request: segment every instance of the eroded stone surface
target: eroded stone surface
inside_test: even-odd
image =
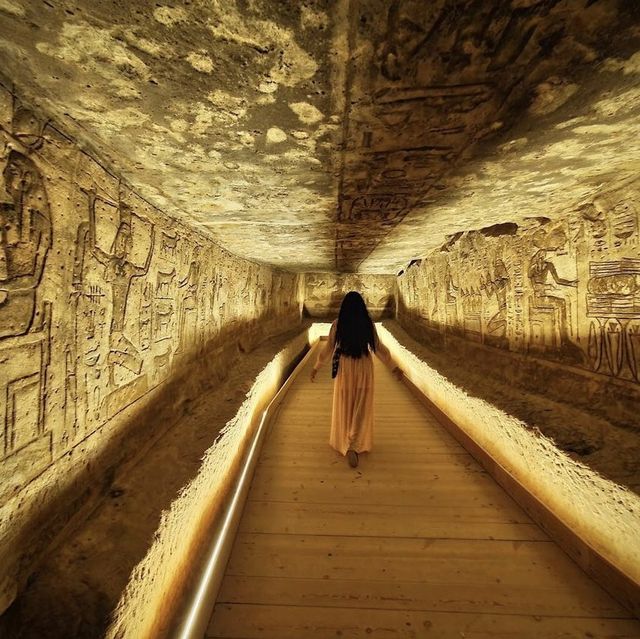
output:
[[[500,373],[491,374],[531,391],[545,393],[562,401],[575,403],[638,432],[637,413],[640,397],[640,185],[637,179],[615,188],[601,188],[578,210],[566,211],[557,222],[546,218],[530,219],[520,226],[512,223],[491,226],[456,235],[426,257],[413,263],[399,278],[399,319],[431,346],[478,362],[487,357],[499,364]],[[460,341],[476,342],[477,347],[464,347]],[[489,356],[493,347],[506,353]],[[510,357],[511,353],[528,356],[524,358]],[[550,364],[535,363],[541,358]]]
[[[638,49],[640,21],[635,3],[618,0],[536,0],[525,2],[442,0],[426,3],[415,0],[306,0],[302,2],[220,0],[179,5],[148,0],[33,4],[22,0],[6,0],[1,4],[0,51],[5,72],[48,113],[67,120],[78,138],[101,150],[147,200],[209,233],[236,254],[297,270],[393,273],[441,243],[447,235],[495,223],[518,222],[531,215],[557,216],[587,198],[600,183],[631,175],[638,170]]]
[[[361,294],[373,319],[389,318],[395,316],[396,306],[396,280],[395,276],[324,273],[305,273],[304,312],[311,317],[332,320],[336,319],[344,296],[350,291],[354,290]]]
[[[232,252],[268,263],[305,268],[333,268],[330,228],[336,200],[330,153],[338,126],[331,117],[336,111],[329,94],[332,21],[330,17],[331,3],[215,2],[197,2],[182,6],[140,0],[125,3],[113,0],[37,4],[13,0],[0,6],[0,49],[4,72],[48,113],[65,122],[78,138],[98,149],[150,202],[217,238]]]
[[[634,175],[638,167],[638,109],[632,97],[639,88],[632,57],[638,49],[637,30],[619,27],[613,50],[604,54],[602,32],[612,26],[622,3],[573,3],[549,1],[512,5],[510,10],[491,2],[433,3],[433,15],[418,11],[416,2],[393,3],[385,45],[374,50],[362,44],[366,56],[382,58],[379,75],[368,81],[364,66],[353,69],[354,94],[372,87],[373,99],[366,116],[362,116],[361,133],[371,149],[355,148],[349,176],[358,177],[380,192],[384,181],[389,196],[370,203],[389,212],[383,215],[384,239],[375,233],[369,243],[357,227],[355,238],[362,248],[361,270],[386,272],[403,267],[398,257],[405,256],[405,264],[441,244],[447,235],[497,223],[518,222],[533,214],[559,218],[566,209],[588,196],[600,184]],[[376,21],[361,28],[366,31],[377,27]],[[370,228],[369,213],[361,226]]]
[[[623,78],[606,71],[604,63],[596,73],[583,77],[579,88],[566,103],[551,113],[542,115],[530,112],[549,108],[549,103],[537,95],[526,117],[506,134],[496,139],[496,147],[487,151],[482,161],[472,161],[450,177],[449,184],[427,207],[419,207],[406,216],[402,224],[392,231],[363,266],[383,270],[401,266],[396,257],[402,253],[414,259],[424,257],[454,235],[496,224],[513,223],[526,226],[530,219],[543,217],[560,222],[568,215],[593,201],[602,189],[615,189],[636,176],[638,172],[640,121],[640,76]],[[549,85],[563,91],[572,91],[571,85]]]
[[[144,578],[140,578],[140,568],[136,570],[137,585],[132,577],[135,566],[144,558],[154,540],[158,545],[159,527],[166,534],[168,509],[180,495],[185,499],[185,487],[202,472],[202,458],[220,437],[220,431],[236,414],[261,369],[301,331],[266,340],[250,353],[238,357],[224,381],[210,385],[207,391],[194,398],[179,421],[175,422],[134,465],[129,464],[118,469],[102,502],[86,521],[69,535],[42,564],[20,598],[7,614],[0,617],[0,636],[15,639],[85,639],[103,637],[126,586],[138,596],[135,602],[140,606],[140,589],[151,591],[163,570],[175,570],[179,553],[164,539],[162,562],[147,563]],[[194,529],[190,511],[182,514],[183,542]],[[136,621],[157,609],[148,606],[143,610],[129,610],[129,630],[138,629],[130,618],[137,613]],[[158,406],[154,414],[157,420],[173,420],[173,411],[168,407]],[[208,474],[209,494],[213,489],[214,479]],[[141,632],[132,632],[129,637],[144,636]],[[159,605],[165,611],[166,601]],[[128,600],[129,609],[135,605]]]
[[[69,522],[106,489],[113,468],[135,454],[172,422],[155,420],[152,410],[167,402],[175,419],[202,389],[202,384],[222,379],[240,352],[251,350],[263,337],[297,326],[301,315],[301,277],[241,259],[223,250],[203,234],[173,220],[140,197],[59,131],[0,86],[0,539],[0,605],[7,606],[43,552]]]

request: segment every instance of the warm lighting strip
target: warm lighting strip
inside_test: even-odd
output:
[[[134,572],[128,591],[119,605],[115,621],[106,639],[157,639],[162,636],[177,639],[202,639],[211,615],[261,448],[270,424],[270,416],[301,368],[301,363],[281,387],[282,372],[304,345],[313,344],[329,333],[330,323],[315,323],[302,335],[274,358],[258,377],[237,415],[223,430],[224,437],[208,451],[199,474],[175,502],[188,501],[171,521],[174,508],[163,520],[156,536],[157,553],[152,549]],[[597,530],[599,543],[593,545],[604,554],[614,546],[613,558],[627,569],[640,571],[640,550],[636,534],[640,526],[640,498],[599,476],[560,452],[551,441],[529,430],[518,420],[479,398],[469,396],[408,350],[382,325],[378,324],[378,334],[410,381],[481,446],[551,508],[558,511],[558,500],[571,505],[581,519],[565,518],[582,535],[585,521]],[[169,623],[170,628],[159,628],[157,622],[167,601],[178,600],[178,612]],[[206,553],[184,554],[189,541],[199,533],[211,539]],[[180,570],[195,574],[193,584],[176,593],[176,575]],[[413,341],[396,325],[393,330],[406,344]],[[211,502],[218,507],[217,516],[210,518]]]
[[[178,639],[190,639],[194,637],[201,638],[204,634],[216,598],[211,591],[217,591],[222,578],[224,570],[221,566],[226,564],[228,557],[225,551],[229,544],[229,538],[233,539],[237,525],[238,518],[244,504],[254,471],[257,458],[263,439],[268,409],[263,412],[260,424],[255,435],[245,464],[244,464],[222,523],[214,538],[214,542],[207,554],[208,559],[194,596],[188,613],[184,621],[173,635]],[[216,577],[214,582],[214,572]]]
[[[309,340],[310,344],[314,343],[319,339],[323,337],[328,337],[331,327],[331,323],[323,322],[315,322],[308,328]]]
[[[222,522],[213,535],[213,543],[207,554],[206,566],[200,578],[198,586],[193,596],[189,598],[189,607],[184,622],[180,624],[177,630],[169,635],[173,639],[202,639],[205,632],[216,602],[217,594],[222,581],[233,543],[269,424],[269,418],[287,391],[293,379],[304,366],[313,352],[311,348],[273,399],[262,415],[260,423],[253,437],[250,449],[242,464],[242,469],[234,487],[232,496]]]
[[[280,401],[302,364],[282,383],[283,373],[301,352],[316,342],[323,329],[311,327],[293,340],[271,360],[258,376],[238,412],[224,427],[215,443],[205,454],[200,470],[163,515],[153,543],[143,560],[134,569],[116,610],[113,621],[106,634],[106,639],[158,639],[165,636],[174,639],[202,638],[212,611],[236,530],[263,440],[269,426],[269,415]],[[210,539],[204,551],[196,550],[199,539]],[[167,618],[168,611],[173,611],[172,618]],[[185,574],[194,578],[182,579]]]
[[[379,325],[378,334],[391,353],[395,362],[399,364],[408,380],[493,459],[572,530],[579,537],[636,584],[640,583],[640,497],[623,487],[602,477],[586,466],[572,459],[541,433],[532,431],[526,424],[479,397],[470,396],[410,351],[404,344],[416,343],[395,323],[391,330]]]

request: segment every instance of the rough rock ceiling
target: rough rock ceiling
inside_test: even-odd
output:
[[[0,55],[3,73],[15,83],[18,92],[37,104],[110,163],[147,199],[169,213],[205,230],[238,255],[295,270],[393,272],[442,243],[452,233],[533,216],[558,216],[607,182],[637,174],[640,160],[640,13],[636,0],[303,0],[194,0],[190,2],[94,0],[0,0]]]

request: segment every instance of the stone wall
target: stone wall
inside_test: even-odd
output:
[[[304,309],[306,314],[314,318],[333,319],[337,317],[342,300],[347,292],[354,290],[361,293],[373,319],[377,319],[394,316],[395,310],[395,277],[386,275],[362,274],[312,273],[306,273],[305,278]]]
[[[267,335],[290,329],[300,321],[302,287],[299,277],[237,258],[147,203],[52,124],[0,86],[0,459],[0,611],[6,607],[41,553],[108,483],[111,470],[135,454],[169,424],[153,419],[161,405],[171,405],[176,415],[198,389],[221,379],[239,352],[248,350]]]
[[[513,383],[584,405],[620,423],[637,428],[637,409],[640,393],[640,182],[636,180],[603,191],[555,220],[536,218],[521,226],[507,223],[453,235],[442,248],[411,264],[399,278],[399,320],[415,336],[435,348],[447,348],[451,353],[463,351],[470,364],[495,367],[495,373]]]

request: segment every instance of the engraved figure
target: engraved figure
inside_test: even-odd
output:
[[[591,246],[591,252],[594,256],[602,252],[606,251],[608,247],[607,243],[608,229],[607,219],[603,210],[592,203],[588,203],[579,208],[579,212],[587,224],[586,232]]]
[[[150,246],[143,266],[138,266],[130,260],[133,244],[131,221],[132,212],[126,205],[120,204],[120,223],[109,253],[102,250],[96,242],[95,197],[91,201],[89,235],[91,252],[97,261],[104,266],[104,281],[112,286],[112,314],[110,340],[110,350],[107,361],[109,366],[111,384],[116,386],[115,375],[115,365],[122,366],[136,375],[140,374],[142,367],[142,358],[136,346],[124,335],[126,306],[132,279],[144,276],[148,272],[154,247],[155,231],[153,224],[150,231]]]
[[[614,238],[614,245],[616,248],[625,244],[638,237],[638,212],[634,202],[630,201],[622,201],[615,206],[611,214],[612,233]]]
[[[446,328],[450,331],[455,333],[459,332],[458,311],[457,304],[459,291],[459,287],[455,285],[453,275],[449,263],[446,263],[444,280],[445,284],[445,312]]]
[[[178,289],[187,288],[182,301],[180,315],[180,323],[179,350],[184,349],[194,342],[197,334],[197,320],[198,298],[200,271],[200,261],[201,247],[197,244],[193,250],[193,254],[187,275],[178,282]]]
[[[555,346],[573,356],[577,356],[576,350],[581,353],[569,339],[568,324],[567,302],[564,297],[556,293],[558,286],[577,288],[577,281],[559,277],[555,265],[549,257],[564,247],[567,241],[566,234],[560,229],[555,229],[549,232],[542,230],[534,240],[534,244],[539,247],[529,263],[528,276],[532,286],[533,294],[530,298],[530,317],[533,330],[533,324],[539,322],[543,325],[551,323],[553,329]]]
[[[179,238],[177,234],[173,234],[163,231],[161,232],[160,247],[160,257],[174,264],[177,258]]]
[[[0,380],[0,460],[12,457],[17,461],[0,467],[5,473],[0,472],[0,500],[29,481],[52,461],[52,434],[45,424],[45,408],[48,365],[50,361],[50,350],[51,304],[44,301],[41,316],[41,324],[25,335],[0,341],[0,362],[2,362]],[[11,472],[17,462],[24,471],[19,473]]]
[[[141,350],[147,350],[150,348],[152,339],[152,317],[153,295],[153,287],[151,283],[147,282],[140,298],[139,307],[139,342]]]
[[[640,382],[640,323],[636,320],[628,323],[626,328],[627,338],[627,356],[630,369],[635,380]]]
[[[106,296],[96,278],[92,279],[93,272],[85,262],[90,236],[91,225],[87,220],[78,226],[76,238],[71,299],[75,340],[69,347],[66,356],[68,370],[65,399],[66,440],[85,434],[87,423],[101,420],[100,405],[104,383],[102,377],[103,359],[101,355],[107,309],[105,301]]]
[[[623,258],[619,260],[600,262],[591,262],[589,269],[589,278],[587,286],[587,316],[595,319],[591,324],[589,332],[588,355],[593,370],[599,371],[605,361],[611,374],[617,376],[624,372],[624,364],[627,363],[631,374],[635,380],[638,376],[638,370],[636,354],[629,329],[629,321],[640,318],[640,259],[630,258]]]
[[[507,328],[508,304],[507,297],[510,284],[510,277],[506,265],[502,259],[496,258],[493,267],[493,275],[489,275],[484,285],[485,292],[488,298],[495,294],[498,305],[498,310],[489,320],[486,327],[487,337],[498,341],[500,346],[505,346]]]
[[[20,105],[15,108],[12,119],[12,129],[15,136],[22,144],[30,150],[35,150],[41,147],[44,141],[44,130],[47,124],[47,121],[38,117],[33,111],[26,107]]]
[[[52,231],[49,204],[41,175],[32,160],[12,149],[9,154],[3,173],[4,183],[0,191],[0,338],[25,334],[31,330],[36,313],[36,289],[41,280],[51,242]]]

